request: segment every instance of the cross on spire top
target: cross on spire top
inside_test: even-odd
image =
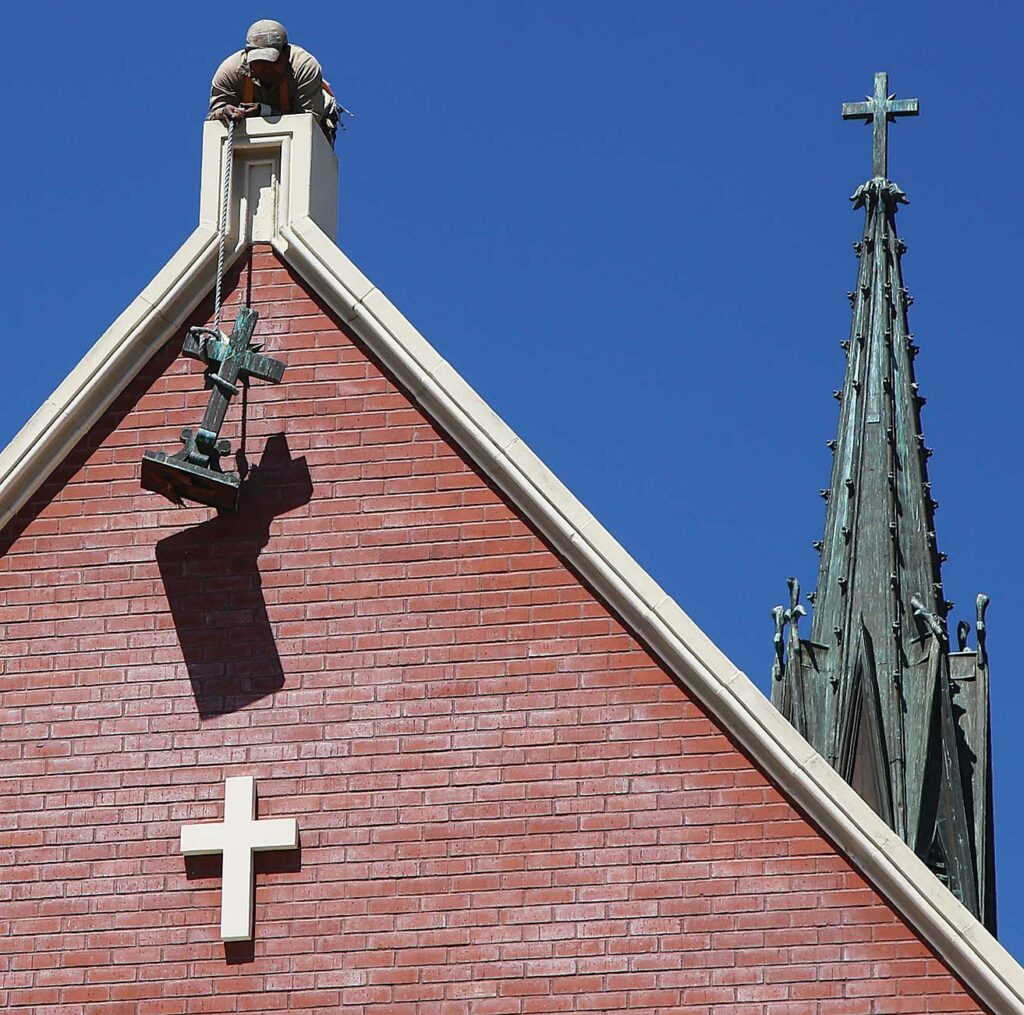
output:
[[[873,123],[873,176],[888,178],[888,161],[887,130],[889,122],[894,122],[897,116],[919,115],[919,103],[917,99],[905,99],[897,100],[888,90],[888,72],[876,72],[874,79],[874,94],[864,102],[844,103],[842,109],[843,119],[864,119]]]

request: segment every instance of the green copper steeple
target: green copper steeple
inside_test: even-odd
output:
[[[790,605],[773,610],[776,629],[771,699],[783,714],[991,930],[995,925],[988,661],[984,620],[987,597],[977,596],[975,648],[967,648],[971,624],[958,625],[956,650],[950,646],[946,618],[952,604],[944,598],[935,530],[936,501],[932,497],[921,420],[922,399],[913,373],[917,347],[908,326],[909,295],[903,284],[901,259],[906,248],[896,231],[895,216],[906,195],[887,176],[887,127],[896,115],[917,114],[917,100],[896,100],[888,92],[887,74],[876,74],[874,94],[864,103],[843,105],[844,118],[867,118],[873,125],[874,174],[852,197],[854,208],[865,210],[864,235],[855,248],[860,263],[856,289],[849,293],[852,314],[843,387],[835,392],[840,412],[830,487],[821,492],[827,503],[824,539],[816,544],[821,560],[809,638],[799,636],[799,586],[790,579]]]

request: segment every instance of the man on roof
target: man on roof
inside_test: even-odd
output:
[[[247,31],[245,49],[231,55],[217,69],[212,82],[208,119],[216,119],[225,123],[253,116],[274,116],[286,113],[306,112],[314,115],[333,147],[341,110],[323,76],[320,64],[312,54],[289,41],[286,29],[277,21],[260,19]]]

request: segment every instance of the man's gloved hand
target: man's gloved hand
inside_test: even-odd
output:
[[[260,115],[260,103],[247,103],[236,106],[229,105],[222,108],[218,113],[218,119],[225,123],[232,121],[236,122],[248,117]]]

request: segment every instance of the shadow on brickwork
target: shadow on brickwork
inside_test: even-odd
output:
[[[276,517],[310,502],[313,484],[305,458],[292,459],[284,433],[268,438],[260,464],[246,472],[244,457],[240,463],[243,479],[238,510],[226,512],[160,541],[156,547],[156,557],[200,716],[206,718],[233,712],[278,690],[284,683],[284,674],[267,610],[258,563],[259,555],[269,541],[271,524]]]

